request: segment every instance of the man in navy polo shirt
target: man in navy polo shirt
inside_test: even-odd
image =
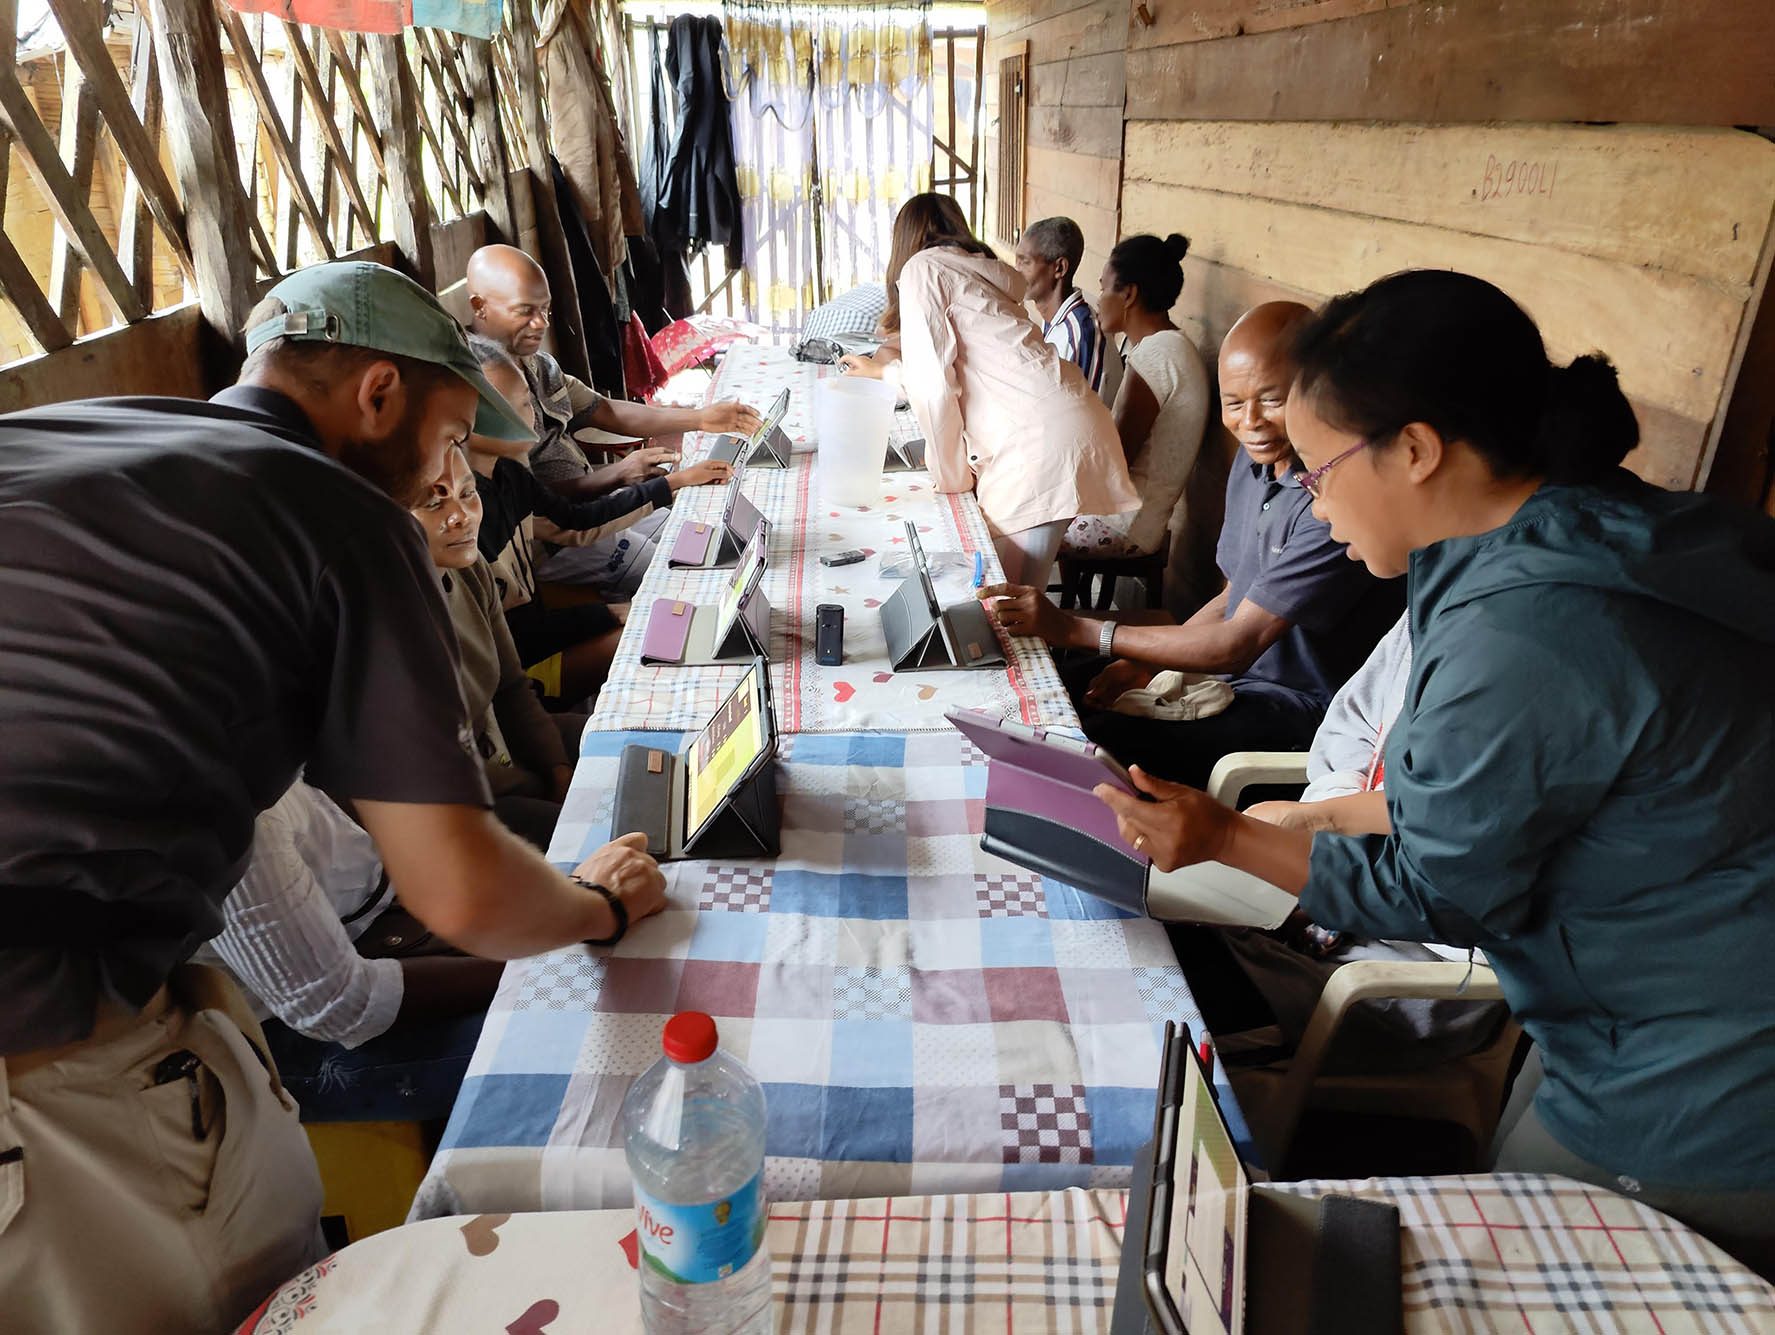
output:
[[[1217,558],[1226,587],[1180,626],[1125,626],[1062,612],[1038,590],[1001,584],[982,591],[1002,625],[1014,634],[1037,634],[1055,646],[1098,651],[1110,662],[1100,671],[1083,675],[1082,720],[1086,733],[1124,763],[1173,781],[1203,787],[1220,756],[1238,750],[1307,750],[1332,695],[1364,660],[1403,608],[1404,585],[1375,579],[1311,512],[1311,496],[1297,484],[1298,462],[1286,432],[1285,403],[1294,372],[1288,353],[1294,331],[1311,313],[1303,304],[1277,302],[1256,306],[1238,321],[1223,342],[1218,363],[1222,418],[1244,451],[1231,467]],[[1125,691],[1144,687],[1163,669],[1225,676],[1232,686],[1232,701],[1222,712],[1185,721],[1127,715],[1109,709]]]

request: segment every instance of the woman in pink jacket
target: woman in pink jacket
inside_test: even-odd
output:
[[[1111,414],[1074,365],[1045,342],[1023,306],[1025,280],[972,235],[958,206],[948,195],[926,193],[914,197],[897,213],[887,274],[888,304],[882,323],[891,340],[874,358],[847,357],[846,371],[899,382],[924,432],[927,465],[939,492],[974,491],[987,518],[1007,581],[1043,585],[1068,524],[1079,514],[1118,514],[1140,509]]]

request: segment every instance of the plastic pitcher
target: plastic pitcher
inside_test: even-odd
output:
[[[889,430],[898,393],[891,385],[861,377],[839,376],[819,379],[814,388],[814,418],[821,495],[829,505],[864,506],[877,504],[883,494],[883,479]]]

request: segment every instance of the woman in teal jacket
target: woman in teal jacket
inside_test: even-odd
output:
[[[1499,1169],[1561,1173],[1619,1190],[1685,1221],[1767,1274],[1775,1274],[1775,522],[1691,493],[1664,493],[1618,467],[1637,440],[1637,424],[1606,360],[1592,356],[1553,368],[1532,320],[1490,283],[1446,271],[1409,271],[1332,301],[1302,333],[1287,420],[1317,512],[1377,576],[1407,576],[1415,659],[1406,704],[1384,746],[1389,835],[1358,838],[1282,830],[1233,813],[1196,792],[1137,775],[1154,804],[1101,788],[1128,836],[1163,868],[1217,858],[1295,891],[1314,922],[1375,937],[1482,946],[1546,1068],[1532,1107],[1497,1148]]]

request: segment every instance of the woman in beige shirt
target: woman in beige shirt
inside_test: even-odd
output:
[[[548,714],[533,691],[513,643],[491,569],[476,547],[482,513],[476,476],[460,450],[452,450],[446,474],[412,513],[425,533],[455,631],[459,652],[458,676],[467,709],[466,719],[483,762],[498,816],[513,831],[546,849],[572,776],[571,759],[587,717],[582,714]]]
[[[845,370],[899,382],[927,438],[926,461],[937,491],[974,491],[990,526],[1007,581],[1042,585],[1067,527],[1078,514],[1119,514],[1140,508],[1113,420],[1078,368],[1045,342],[1023,306],[1025,280],[972,235],[958,206],[947,196],[927,192],[908,201],[896,216],[887,279],[889,299],[882,327],[900,340],[872,358],[846,357]]]

